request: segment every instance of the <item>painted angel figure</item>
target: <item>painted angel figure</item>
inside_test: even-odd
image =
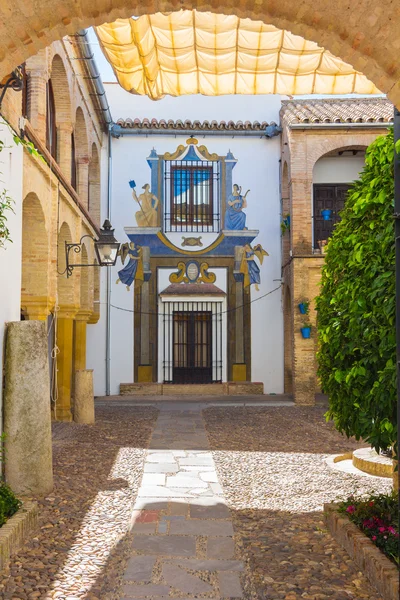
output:
[[[118,272],[118,278],[116,282],[118,284],[120,281],[126,285],[128,292],[130,287],[135,279],[144,280],[141,248],[133,242],[122,244],[118,254],[120,255],[123,266],[127,257],[129,256],[129,261],[126,266]]]
[[[136,185],[135,181],[131,180],[129,184],[132,190],[132,197],[139,204],[140,210],[134,214],[139,227],[156,227],[158,223],[158,210],[159,200],[155,195],[151,193],[149,184],[145,184],[142,188],[145,191],[138,197],[135,189]]]
[[[225,221],[224,228],[227,230],[246,230],[246,215],[242,209],[247,207],[247,202],[246,198],[250,190],[249,189],[243,197],[241,194],[242,189],[240,185],[234,184],[232,193],[229,197],[227,202],[228,206],[225,213]]]
[[[261,282],[260,273],[260,269],[255,260],[256,256],[262,266],[264,257],[270,255],[262,248],[261,244],[257,244],[253,249],[250,244],[246,244],[243,248],[242,253],[242,257],[240,271],[244,276],[244,288],[254,284],[256,291],[259,291],[259,286]]]

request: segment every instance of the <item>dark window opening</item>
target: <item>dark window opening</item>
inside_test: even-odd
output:
[[[347,194],[351,186],[347,184],[314,184],[313,189],[313,204],[314,226],[314,249],[320,248],[324,241],[327,241],[332,234],[335,224],[340,221],[340,212],[344,207]],[[325,221],[320,211],[326,209],[331,210],[330,219]]]
[[[52,84],[51,80],[48,79],[46,91],[47,89],[47,100],[46,107],[47,105],[46,118],[46,146],[53,158],[57,161],[57,139],[56,116],[56,112],[55,103]]]
[[[75,140],[74,133],[72,133],[71,136],[71,185],[75,190],[76,192],[77,188],[77,168],[76,157]]]
[[[170,231],[199,232],[220,231],[220,173],[219,162],[203,161],[166,161],[164,173],[164,194],[165,198],[164,221],[164,231]]]
[[[23,79],[22,100],[22,116],[27,119],[29,119],[29,95],[30,89],[29,91],[30,79],[28,72],[27,74],[25,63],[22,68]]]

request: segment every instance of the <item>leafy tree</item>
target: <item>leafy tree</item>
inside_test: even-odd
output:
[[[330,405],[327,417],[333,420],[337,429],[348,436],[364,439],[377,450],[388,448],[396,443],[397,428],[396,409],[396,350],[395,327],[395,255],[393,210],[394,200],[394,175],[393,171],[394,149],[393,130],[386,136],[377,138],[367,150],[365,168],[359,180],[354,183],[348,195],[345,206],[328,246],[322,276],[321,292],[317,301],[319,341],[319,374],[324,392],[328,393]]]

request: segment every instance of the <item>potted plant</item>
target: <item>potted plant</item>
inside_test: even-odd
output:
[[[318,243],[318,245],[320,249],[321,254],[325,254],[328,242],[328,240],[319,240]]]
[[[312,327],[310,323],[305,323],[301,329],[301,333],[303,338],[305,339],[309,339],[311,335],[311,329]]]
[[[303,300],[302,302],[298,304],[299,310],[301,314],[308,314],[309,310],[309,306],[310,302],[309,301]]]
[[[286,231],[290,231],[290,214],[286,214],[283,218],[281,222],[281,230],[283,236],[286,232]]]
[[[321,214],[324,220],[326,221],[331,219],[332,210],[324,208],[324,209],[321,210]]]

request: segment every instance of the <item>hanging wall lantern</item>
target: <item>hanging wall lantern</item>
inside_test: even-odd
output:
[[[117,260],[120,243],[114,238],[114,231],[109,220],[105,220],[103,226],[100,230],[100,234],[98,240],[90,235],[83,235],[79,243],[69,243],[65,242],[66,256],[66,269],[62,274],[66,273],[68,278],[71,276],[74,268],[101,266],[114,266]],[[81,254],[83,247],[82,241],[86,238],[89,238],[93,240],[96,254],[98,262],[94,264],[70,264],[70,252],[72,251],[77,254]]]

